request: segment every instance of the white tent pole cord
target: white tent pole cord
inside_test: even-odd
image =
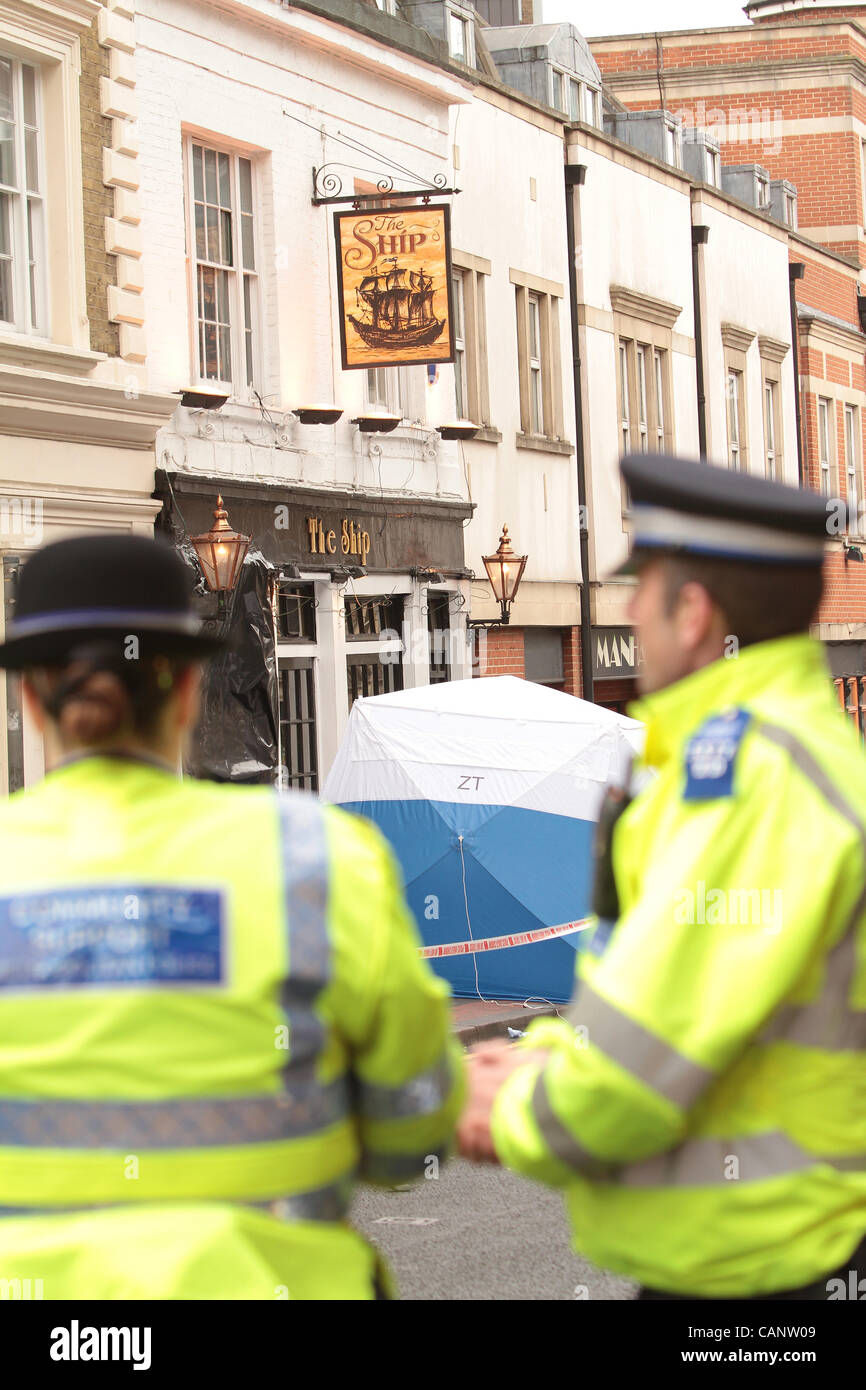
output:
[[[461,858],[462,882],[466,919],[470,940],[474,940],[472,929],[467,896],[465,862],[463,846],[464,837],[461,833],[458,838],[458,842]],[[485,999],[481,994],[478,976],[477,958],[474,952],[472,956],[477,995],[482,1002],[496,1002]]]

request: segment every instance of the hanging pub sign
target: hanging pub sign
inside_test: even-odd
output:
[[[443,205],[334,213],[342,355],[343,369],[370,368],[404,364],[425,364],[454,361],[450,235],[450,207]]]

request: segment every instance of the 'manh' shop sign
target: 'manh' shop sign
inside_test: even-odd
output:
[[[591,628],[593,678],[599,680],[633,676],[637,674],[642,664],[642,652],[635,634],[627,627]]]
[[[334,213],[343,369],[369,368],[399,364],[425,364],[454,361],[450,225],[450,210],[447,205]]]

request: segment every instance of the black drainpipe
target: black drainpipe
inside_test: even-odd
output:
[[[567,252],[568,256],[574,399],[576,439],[575,443],[579,509],[579,544],[582,581],[580,587],[580,617],[582,690],[584,700],[594,701],[594,689],[591,653],[591,612],[589,582],[588,501],[584,447],[583,412],[579,338],[574,205],[574,187],[584,185],[587,166],[578,164],[565,164]]]
[[[789,289],[792,344],[792,357],[795,391],[795,410],[799,483],[801,487],[805,485],[804,454],[801,415],[801,390],[799,366],[799,340],[795,282],[804,278],[806,267],[804,263],[792,261],[789,265]]]
[[[710,229],[707,225],[692,225],[692,269],[693,291],[694,333],[695,338],[699,452],[701,459],[707,459],[707,450],[706,396],[704,368],[702,311],[699,276],[700,263],[699,247],[707,243]]]

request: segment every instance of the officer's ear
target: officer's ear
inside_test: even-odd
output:
[[[29,675],[24,674],[21,679],[22,700],[28,717],[33,722],[40,733],[44,733],[46,725],[47,716],[39,696],[30,679]]]
[[[187,730],[195,724],[199,715],[202,672],[202,666],[197,663],[192,663],[180,670],[175,676],[173,694],[173,701],[175,713],[174,720],[176,727],[181,730]]]
[[[723,638],[725,625],[722,613],[704,585],[696,580],[686,580],[679,588],[673,613],[673,618],[679,644],[683,650],[692,653],[702,652],[707,646],[714,645],[719,638]]]

